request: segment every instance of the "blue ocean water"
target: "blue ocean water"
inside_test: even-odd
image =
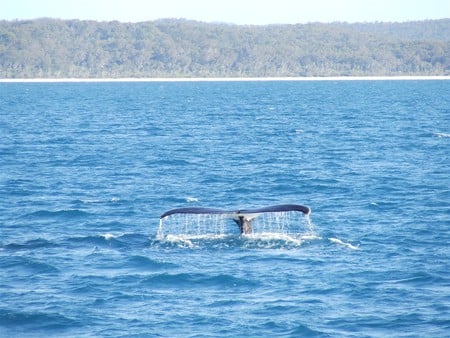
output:
[[[0,337],[135,337],[275,336],[298,337],[448,337],[450,326],[450,81],[373,81],[85,83],[0,83]],[[263,236],[241,235],[232,225],[225,236],[184,237],[183,232],[158,237],[159,216],[167,210],[180,207],[250,208],[284,203],[306,204],[313,210],[307,228],[296,235],[267,234]],[[198,227],[198,219],[186,220],[186,227]]]

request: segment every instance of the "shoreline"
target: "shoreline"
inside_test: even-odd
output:
[[[174,78],[40,78],[20,79],[0,78],[0,83],[66,83],[89,82],[255,82],[278,81],[362,81],[376,81],[399,80],[450,80],[450,76],[347,76],[335,76],[331,77],[210,77],[196,77],[190,78],[186,77]]]

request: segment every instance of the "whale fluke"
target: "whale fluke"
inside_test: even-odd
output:
[[[187,207],[185,208],[180,208],[174,209],[167,211],[160,216],[161,219],[174,214],[225,214],[228,212],[227,211],[219,209],[210,208],[194,207]]]
[[[239,210],[239,214],[240,213],[246,214],[271,212],[296,211],[302,212],[307,215],[311,214],[311,210],[309,207],[301,205],[291,204],[284,204],[282,205],[277,205],[265,207],[257,209],[241,210]]]
[[[311,212],[311,209],[307,206],[292,204],[284,204],[280,205],[276,205],[254,209],[229,210],[225,210],[212,208],[194,207],[178,208],[167,211],[160,216],[160,220],[174,214],[208,214],[223,215],[224,217],[233,219],[238,225],[241,233],[246,234],[252,233],[252,221],[261,214],[271,212],[283,212],[296,211],[301,212],[308,216]]]

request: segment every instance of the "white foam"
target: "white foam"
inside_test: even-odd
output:
[[[109,240],[115,238],[116,238],[116,236],[112,234],[108,233],[105,234],[100,236],[104,237],[105,240]]]
[[[80,202],[84,204],[88,204],[101,203],[102,201],[98,199],[87,199],[83,200],[80,200]]]
[[[450,138],[450,134],[446,133],[433,133],[434,136],[441,138]]]
[[[342,240],[335,238],[328,238],[329,241],[343,246],[353,250],[359,250],[359,246],[355,246],[349,243],[343,242]]]
[[[295,238],[287,234],[279,233],[261,232],[263,233],[257,233],[245,234],[241,235],[245,238],[260,240],[281,240],[288,241],[295,240]]]
[[[258,241],[272,242],[273,241],[277,242],[281,241],[287,243],[291,243],[295,245],[302,245],[305,241],[312,240],[321,239],[317,236],[312,234],[304,235],[298,235],[298,236],[290,234],[278,233],[264,232],[262,233],[244,234],[242,238]]]
[[[310,234],[308,235],[303,235],[302,234],[301,239],[305,241],[310,240],[320,240],[323,238],[314,234]]]
[[[200,199],[193,197],[187,197],[186,200],[186,202],[191,203],[200,201],[198,200]]]
[[[164,239],[164,241],[171,243],[180,244],[187,246],[191,248],[195,246],[194,245],[191,240],[188,239],[183,236],[175,235],[167,235]]]

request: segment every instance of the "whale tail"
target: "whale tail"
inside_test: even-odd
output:
[[[221,215],[227,218],[233,219],[239,227],[241,234],[249,234],[253,232],[253,228],[252,224],[253,220],[262,214],[272,212],[283,212],[296,211],[301,212],[308,216],[311,212],[310,208],[306,206],[293,204],[284,204],[282,205],[277,205],[254,209],[228,210],[216,209],[212,208],[192,207],[173,209],[166,212],[161,215],[159,219],[163,219],[171,215],[178,214],[198,214]]]
[[[232,219],[238,224],[239,228],[241,234],[249,234],[253,232],[253,227],[252,225],[253,219],[248,219],[243,216],[238,216],[237,220],[236,218]]]

